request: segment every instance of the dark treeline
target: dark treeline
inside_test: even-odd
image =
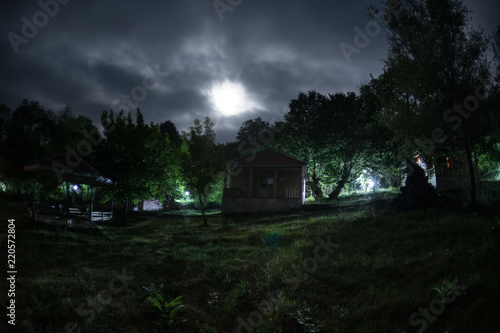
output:
[[[300,93],[291,101],[283,119],[272,124],[260,118],[246,120],[239,129],[236,142],[217,144],[212,123],[209,118],[197,120],[187,132],[180,133],[171,121],[158,124],[146,124],[139,108],[135,114],[103,110],[100,124],[95,124],[87,117],[74,115],[70,106],[58,112],[43,108],[38,102],[25,100],[14,110],[0,105],[0,180],[4,191],[33,196],[36,190],[36,179],[22,170],[25,163],[63,152],[76,152],[114,182],[105,190],[121,201],[135,203],[143,199],[156,198],[164,200],[180,195],[185,189],[193,192],[200,206],[220,195],[227,161],[266,147],[273,148],[308,163],[308,185],[314,198],[335,198],[346,188],[352,191],[372,180],[378,187],[399,187],[404,179],[404,171],[413,172],[416,156],[431,168],[450,158],[465,157],[468,181],[464,189],[472,206],[477,206],[478,187],[482,180],[497,180],[500,160],[499,104],[500,66],[500,28],[490,36],[470,25],[470,12],[460,0],[432,1],[404,0],[395,8],[385,9],[369,8],[374,20],[387,28],[389,51],[382,74],[359,86],[359,92],[321,94],[314,90]],[[45,185],[56,192],[59,185]]]

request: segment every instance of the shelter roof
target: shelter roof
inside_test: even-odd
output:
[[[97,170],[75,153],[70,152],[66,152],[57,155],[24,164],[23,169],[26,171],[36,173],[43,177],[54,178],[63,181],[80,184],[97,185],[106,185],[111,184],[111,180],[101,175]]]

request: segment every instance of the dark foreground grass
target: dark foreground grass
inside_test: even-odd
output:
[[[18,270],[16,290],[16,327],[19,332],[342,332],[498,332],[500,306],[500,237],[492,229],[500,218],[500,214],[477,215],[452,211],[430,210],[395,214],[387,210],[364,210],[350,213],[325,213],[321,216],[290,214],[281,216],[225,218],[218,216],[209,216],[209,227],[203,229],[201,217],[162,217],[130,220],[126,227],[101,226],[101,233],[88,233],[32,226],[18,219],[16,239],[16,265]],[[19,212],[19,207],[9,206],[1,212],[4,219]],[[163,301],[161,309],[154,309],[149,298]],[[1,291],[2,308],[6,306],[5,291]],[[2,241],[2,254],[6,247]],[[177,302],[169,302],[180,296]]]

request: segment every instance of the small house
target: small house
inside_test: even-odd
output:
[[[270,149],[264,150],[247,155],[231,161],[231,170],[228,183],[224,189],[222,201],[222,214],[247,213],[252,213],[284,211],[301,208],[305,201],[306,181],[306,163]]]

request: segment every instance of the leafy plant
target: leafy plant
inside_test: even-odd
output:
[[[178,325],[187,321],[187,319],[181,316],[182,313],[186,305],[183,305],[181,300],[182,296],[178,296],[178,297],[172,300],[168,301],[158,292],[154,292],[154,296],[149,296],[146,300],[149,304],[153,306],[152,312],[156,313],[159,317],[157,322],[160,326],[168,328],[172,328]]]
[[[199,333],[215,333],[217,332],[216,328],[213,327],[206,323],[201,323],[197,321],[196,320],[196,325],[199,331]]]
[[[331,307],[332,311],[334,315],[338,320],[342,320],[346,318],[349,313],[348,309],[345,308],[339,305],[336,305]]]
[[[303,308],[296,311],[296,312],[288,314],[291,316],[295,319],[297,323],[303,326],[304,330],[304,332],[312,333],[316,333],[320,331],[320,326],[319,322],[315,322],[314,318],[312,316],[312,310],[310,306],[308,306],[304,301],[303,306]]]
[[[150,283],[149,286],[143,286],[143,289],[147,292],[149,296],[153,296],[157,293],[159,293],[161,288],[163,288],[164,285],[163,284],[157,285],[153,283]]]
[[[463,292],[460,292],[457,288],[457,282],[456,280],[452,282],[448,281],[449,280],[444,280],[441,284],[436,287],[433,287],[432,290],[436,291],[439,298],[444,298],[457,297],[463,294]]]
[[[209,293],[210,298],[208,302],[208,305],[211,306],[216,306],[218,304],[219,300],[219,293],[217,292],[212,292],[214,293]]]

